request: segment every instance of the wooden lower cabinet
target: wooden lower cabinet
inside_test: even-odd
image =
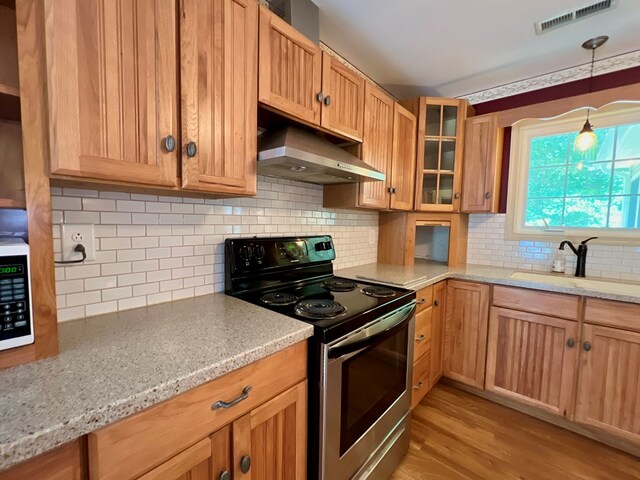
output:
[[[431,359],[430,350],[421,357],[414,361],[412,381],[412,390],[411,409],[413,409],[424,397],[430,389],[430,369]]]
[[[640,444],[640,333],[585,323],[583,327],[581,356],[575,417],[576,421],[622,437]],[[610,314],[615,317],[615,310]]]
[[[140,477],[139,480],[207,480],[211,478],[212,464],[212,442],[210,438],[206,438],[172,458],[146,474]]]
[[[431,320],[431,352],[430,377],[431,387],[434,386],[443,374],[443,363],[444,357],[443,353],[445,326],[446,300],[447,282],[443,281],[433,286],[433,296]]]
[[[485,388],[504,396],[535,406],[564,417],[570,416],[577,350],[578,330],[578,322],[497,307],[492,307],[490,313],[487,352],[486,379]]]
[[[489,307],[490,285],[449,279],[447,289],[444,361],[443,374],[447,377],[462,383],[483,389],[484,383],[486,354],[487,328]]]
[[[30,480],[85,480],[84,470],[83,439],[78,439],[73,441],[0,473],[0,480],[17,480],[21,479]]]

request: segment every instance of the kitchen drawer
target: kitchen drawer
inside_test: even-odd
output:
[[[425,354],[429,350],[431,345],[432,315],[432,307],[428,307],[427,309],[423,310],[416,315],[415,328],[414,359],[417,359]]]
[[[122,420],[93,432],[88,435],[89,464],[91,480],[126,480],[135,478],[157,466],[280,393],[304,380],[307,376],[307,345],[305,341],[246,366]],[[229,401],[239,396],[247,385],[253,386],[248,397],[234,406],[212,410],[212,404],[218,400]]]
[[[412,396],[411,406],[412,410],[422,399],[430,389],[430,368],[431,356],[429,350],[423,355],[415,360],[413,367]]]
[[[585,322],[609,326],[611,327],[640,332],[640,304],[636,304],[589,298],[586,303],[584,318]]]
[[[522,311],[563,318],[573,320],[578,320],[579,314],[579,297],[566,294],[559,294],[543,292],[535,290],[500,286],[494,286],[492,305]]]
[[[421,289],[416,292],[417,308],[417,312],[421,311],[432,305],[433,297],[433,285],[428,286]]]

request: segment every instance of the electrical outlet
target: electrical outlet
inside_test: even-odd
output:
[[[77,244],[81,244],[85,247],[86,255],[86,261],[91,261],[95,260],[95,244],[94,225],[90,224],[61,224],[61,237],[62,261],[82,260],[82,254],[74,250]]]

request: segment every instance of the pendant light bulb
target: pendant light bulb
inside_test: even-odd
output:
[[[597,141],[597,137],[588,119],[584,125],[582,129],[576,137],[574,144],[574,148],[580,152],[584,152],[596,146]]]

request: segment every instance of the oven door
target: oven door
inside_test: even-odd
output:
[[[388,314],[363,328],[323,347],[323,387],[321,407],[321,444],[320,478],[335,480],[349,479],[373,454],[409,411],[410,404],[412,367],[415,302]]]

